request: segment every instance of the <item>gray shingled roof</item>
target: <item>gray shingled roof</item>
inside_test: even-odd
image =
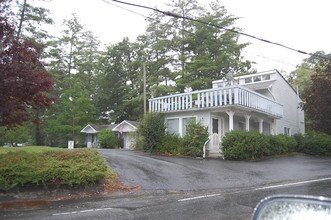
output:
[[[124,120],[126,121],[137,128],[138,128],[139,123],[136,121]]]
[[[100,132],[100,131],[105,129],[112,130],[117,124],[102,125],[90,124],[90,126],[92,126],[96,131]]]

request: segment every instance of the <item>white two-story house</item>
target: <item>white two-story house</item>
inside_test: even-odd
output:
[[[213,81],[211,89],[201,90],[149,99],[149,112],[161,112],[165,114],[167,128],[167,132],[184,136],[186,132],[186,125],[192,120],[198,122],[207,127],[210,135],[209,140],[205,145],[207,156],[213,157],[221,155],[220,144],[224,135],[231,130],[236,130],[257,131],[261,133],[274,135],[279,134],[291,135],[305,132],[304,119],[304,112],[299,107],[299,103],[302,101],[297,93],[285,79],[277,70],[273,70],[254,74],[236,77],[230,80],[228,79]]]

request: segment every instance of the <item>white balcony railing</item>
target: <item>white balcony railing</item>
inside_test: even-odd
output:
[[[243,106],[278,117],[283,117],[283,106],[280,104],[258,93],[246,88],[237,85],[227,87],[203,90],[165,96],[149,99],[149,108],[151,112],[166,112],[188,110],[200,109],[207,108],[214,108],[224,106]]]

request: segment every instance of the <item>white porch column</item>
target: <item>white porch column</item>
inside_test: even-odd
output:
[[[233,117],[235,113],[235,112],[230,110],[225,112],[228,114],[229,118],[229,131],[232,131],[234,129],[233,122]]]
[[[245,119],[246,131],[249,131],[250,125],[250,120],[249,122],[251,115],[245,115]]]
[[[259,133],[263,133],[263,122],[264,120],[263,119],[259,119]]]
[[[276,135],[276,119],[273,119],[270,124],[270,134],[272,135]]]

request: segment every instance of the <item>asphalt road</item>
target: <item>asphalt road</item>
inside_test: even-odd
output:
[[[252,162],[230,161],[226,161],[219,159],[209,159],[205,160],[199,159],[157,156],[135,151],[109,150],[100,150],[111,166],[120,176],[122,181],[127,185],[136,186],[141,186],[142,190],[147,191],[189,191],[198,191],[235,190],[244,188],[300,181],[326,177],[331,177],[331,158],[321,157],[302,156],[275,158]]]
[[[299,194],[325,196],[331,198],[331,158],[300,156],[270,159],[256,162],[235,162],[210,159],[206,160],[156,156],[139,152],[115,150],[100,150],[110,164],[119,174],[125,184],[133,186],[141,186],[142,190],[131,193],[119,193],[109,196],[94,198],[87,200],[75,201],[55,204],[44,209],[36,210],[1,212],[0,219],[129,219],[249,219],[257,203],[266,196],[277,194]]]

